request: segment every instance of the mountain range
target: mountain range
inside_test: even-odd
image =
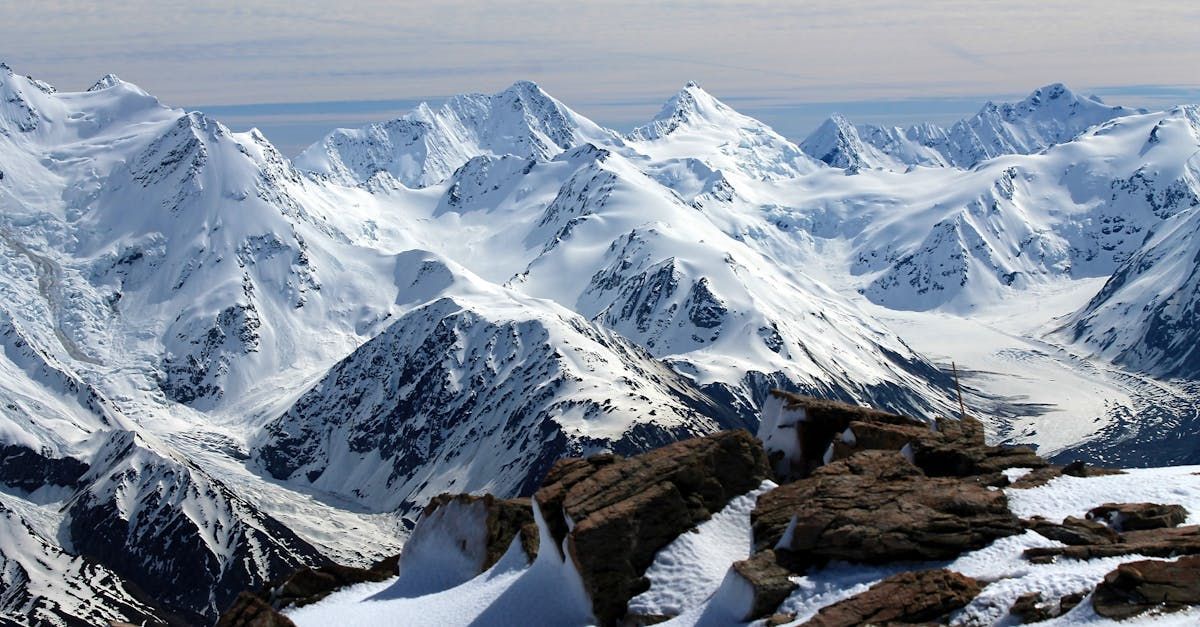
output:
[[[0,76],[0,466],[0,616],[19,623],[88,624],[110,620],[189,623],[212,621],[236,596],[302,564],[368,563],[400,545],[424,504],[441,492],[531,493],[556,459],[602,451],[633,455],[686,437],[757,424],[760,405],[773,387],[881,407],[915,416],[957,415],[951,360],[961,366],[967,404],[987,417],[993,440],[1038,445],[1043,453],[1137,466],[1196,462],[1197,264],[1194,238],[1200,202],[1200,110],[1193,105],[1151,112],[1111,106],[1050,84],[1015,104],[991,104],[950,128],[855,126],[837,115],[798,145],[688,82],[651,121],[625,134],[599,126],[526,81],[493,95],[466,94],[363,129],[338,129],[290,160],[256,130],[238,133],[202,113],[176,109],[110,74],[82,92],[65,92],[1,66]]]

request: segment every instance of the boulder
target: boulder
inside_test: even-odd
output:
[[[1024,624],[1041,622],[1059,615],[1055,604],[1050,603],[1040,592],[1032,592],[1020,596],[1011,606],[1010,614],[1019,619]]]
[[[625,615],[628,600],[649,587],[643,575],[660,549],[722,508],[733,498],[757,488],[769,476],[766,457],[760,444],[747,432],[739,429],[679,442],[635,457],[623,458],[607,455],[590,458],[561,460],[552,468],[534,497],[557,546],[565,546],[592,599],[594,613],[600,625],[614,624]]]
[[[1089,519],[1102,521],[1118,531],[1146,530],[1175,527],[1187,521],[1188,511],[1180,505],[1164,505],[1149,503],[1107,503],[1089,511],[1087,515]]]
[[[1042,622],[1065,614],[1079,604],[1087,593],[1073,593],[1065,595],[1060,598],[1046,597],[1040,592],[1032,592],[1021,596],[1015,601],[1010,610],[1010,614],[1025,624]]]
[[[433,520],[439,510],[455,508],[478,509],[484,514],[474,518],[482,520],[482,527],[472,531],[481,539],[482,557],[479,567],[479,572],[485,571],[496,564],[517,537],[529,563],[536,558],[538,547],[538,531],[534,520],[530,498],[499,499],[489,494],[481,496],[466,494],[442,494],[431,500],[418,521],[418,525],[424,520]]]
[[[738,577],[750,590],[748,607],[741,620],[748,621],[772,615],[776,609],[791,593],[797,586],[790,580],[791,572],[779,564],[774,551],[766,550],[755,554],[748,559],[735,562],[732,566],[732,576]]]
[[[1200,605],[1200,556],[1185,556],[1173,562],[1150,560],[1139,561],[1121,564],[1098,585],[1092,597],[1092,604],[1097,614],[1111,619],[1122,620],[1152,610],[1167,612],[1182,610],[1190,606]]]
[[[824,608],[815,617],[804,623],[802,627],[851,627],[876,624],[908,624],[938,621],[948,614],[965,606],[981,592],[981,586],[975,580],[955,572],[943,569],[901,573],[885,579],[864,592]]]
[[[1022,523],[1009,511],[1004,493],[969,481],[945,477],[929,477],[897,451],[865,451],[818,469],[808,478],[786,484],[760,496],[751,517],[756,550],[778,549],[797,570],[835,560],[870,563],[882,563],[905,560],[940,560],[953,558],[965,551],[982,548],[997,538],[1022,533]]]

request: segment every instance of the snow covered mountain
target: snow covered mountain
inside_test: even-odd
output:
[[[1185,166],[1171,195],[1146,194],[1146,201],[1161,205],[1165,220],[1149,230],[1141,247],[1118,267],[1102,288],[1068,323],[1067,333],[1073,341],[1105,358],[1138,370],[1166,377],[1200,378],[1200,354],[1196,350],[1200,328],[1200,244],[1200,149],[1184,161]],[[1200,108],[1191,106],[1178,108],[1156,123],[1147,139],[1145,153],[1148,157],[1171,135],[1190,137],[1193,145],[1200,147]],[[1169,199],[1169,204],[1155,202],[1160,198]]]
[[[1032,154],[1051,146],[1069,141],[1087,129],[1116,118],[1146,112],[1119,106],[1109,106],[1094,98],[1081,97],[1062,84],[1057,83],[1038,88],[1024,99],[1013,103],[986,103],[979,112],[947,128],[925,123],[904,129],[874,125],[854,126],[842,116],[835,114],[800,144],[808,154],[832,166],[852,170],[871,168],[901,171],[911,166],[949,166],[969,168],[989,159],[1010,154]]]
[[[912,321],[960,320],[1019,299],[1070,292],[1075,314],[1061,320],[1040,312],[1020,337],[1061,352],[1080,376],[1099,370],[1153,385],[1157,378],[1198,376],[1191,352],[1196,215],[1200,200],[1200,117],[1193,106],[1146,114],[1103,105],[1053,85],[1014,105],[991,105],[947,131],[927,124],[903,131],[857,127],[835,117],[800,147],[689,83],[651,121],[625,135],[603,128],[525,81],[494,95],[468,95],[363,129],[335,131],[290,162],[259,131],[235,132],[204,113],[176,110],[110,74],[83,92],[63,92],[2,67],[0,73],[0,523],[9,531],[0,542],[0,617],[19,622],[208,620],[237,594],[302,564],[380,558],[360,550],[363,536],[400,535],[429,498],[443,491],[529,492],[556,458],[605,450],[633,453],[730,426],[752,426],[767,390],[775,386],[925,416],[956,413],[948,376],[908,340]],[[968,398],[1012,420],[1025,407],[968,380]],[[1106,435],[1104,423],[1051,441],[1057,450]],[[1047,435],[1001,422],[992,434],[1036,443]],[[1118,397],[1109,411],[1136,416],[1139,407]]]
[[[403,299],[418,305],[337,365],[286,413],[267,426],[255,455],[272,477],[304,481],[380,511],[411,511],[438,494],[454,490],[528,494],[555,459],[607,448],[622,453],[643,451],[688,436],[746,424],[738,414],[702,393],[693,383],[624,338],[550,302],[529,298],[480,280],[461,267],[422,250],[404,254]]]
[[[566,149],[585,143],[611,143],[620,141],[614,133],[601,128],[548,95],[533,82],[522,81],[495,95],[471,94],[453,97],[436,111],[424,103],[402,118],[357,129],[339,129],[303,152],[295,161],[298,168],[323,175],[342,184],[362,184],[384,175],[408,187],[423,187],[440,182],[471,157],[483,155],[510,155],[539,159],[549,158]]]

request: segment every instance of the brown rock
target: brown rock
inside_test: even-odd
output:
[[[1022,533],[1021,522],[1008,509],[1005,493],[955,478],[930,478],[898,453],[887,451],[866,451],[816,470],[811,477],[781,486],[761,496],[751,517],[756,549],[778,548],[788,551],[798,568],[836,559],[854,562],[881,563],[902,560],[934,560],[954,558],[964,551],[981,548],[997,538]]]
[[[339,565],[335,564],[319,567],[304,567],[279,580],[272,582],[257,592],[242,592],[221,616],[217,624],[222,627],[247,626],[264,627],[293,625],[291,621],[276,610],[290,606],[299,607],[319,601],[333,592],[344,587],[361,583],[383,581],[396,575],[399,554],[379,561],[367,569]]]
[[[752,603],[742,621],[749,621],[771,615],[797,586],[790,579],[791,572],[779,564],[774,551],[767,550],[755,554],[749,559],[736,562],[732,565],[732,570],[747,583],[753,591]]]
[[[1173,562],[1149,560],[1121,564],[1098,585],[1092,597],[1093,607],[1099,615],[1120,620],[1154,609],[1164,612],[1176,611],[1200,604],[1200,556],[1185,556]]]
[[[485,527],[477,531],[483,536],[484,548],[484,559],[478,572],[483,572],[492,566],[505,554],[515,537],[519,537],[528,562],[532,562],[536,558],[538,546],[538,534],[532,511],[531,502],[529,498],[499,499],[489,494],[481,496],[466,494],[443,494],[433,498],[422,513],[422,520],[431,517],[438,509],[451,506],[466,507],[480,507],[486,510]]]
[[[1066,594],[1059,600],[1060,612],[1061,614],[1065,614],[1071,611],[1075,607],[1079,605],[1087,595],[1085,592]]]
[[[766,456],[760,444],[747,431],[738,430],[682,441],[626,460],[611,455],[558,461],[534,497],[558,547],[566,538],[568,550],[590,594],[596,619],[603,625],[613,624],[625,614],[627,601],[649,585],[642,575],[660,549],[725,506],[733,498],[758,487],[768,475]],[[567,518],[575,523],[568,531]]]
[[[217,627],[295,627],[295,623],[279,612],[268,603],[258,596],[249,592],[241,592],[229,610],[222,614],[217,623]]]
[[[981,586],[973,579],[945,569],[907,572],[892,576],[873,586],[865,592],[822,609],[815,617],[803,624],[804,627],[850,627],[874,624],[910,624],[938,620],[950,613],[965,606],[981,592]]]
[[[1121,540],[1118,533],[1106,525],[1095,521],[1073,517],[1068,517],[1061,523],[1055,523],[1040,517],[1036,517],[1026,522],[1026,527],[1049,539],[1058,541],[1068,545],[1093,545],[1112,544]]]
[[[1036,468],[1031,472],[1012,483],[1010,487],[1018,489],[1028,489],[1044,485],[1053,479],[1064,475],[1084,478],[1109,475],[1126,474],[1122,471],[1117,469],[1110,469],[1089,465],[1081,461],[1076,461],[1064,466],[1047,466]]]
[[[1179,505],[1164,505],[1149,503],[1108,503],[1092,509],[1087,514],[1089,519],[1102,521],[1119,531],[1145,530],[1175,527],[1186,521],[1188,514],[1186,509]]]
[[[800,456],[784,479],[789,479],[807,476],[823,463],[847,458],[859,452],[869,450],[906,451],[913,463],[930,476],[952,476],[957,477],[994,475],[987,483],[998,483],[1004,481],[997,473],[1004,469],[1016,467],[1040,468],[1048,465],[1030,448],[989,446],[985,443],[983,424],[969,416],[959,420],[939,418],[934,424],[913,418],[837,402],[800,396],[776,390],[771,393],[784,401],[787,410],[803,410],[804,419],[795,424],[795,436],[799,442]]]
[[[1010,612],[1013,616],[1018,617],[1022,623],[1033,623],[1045,621],[1058,615],[1056,609],[1038,592],[1032,592],[1019,597],[1011,607]]]
[[[1123,532],[1119,534],[1121,540],[1115,543],[1095,544],[1061,547],[1040,547],[1025,550],[1024,557],[1035,563],[1050,563],[1060,556],[1071,559],[1088,559],[1132,555],[1141,555],[1153,557],[1169,557],[1177,555],[1200,554],[1200,525]]]

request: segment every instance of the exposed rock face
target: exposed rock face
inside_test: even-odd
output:
[[[902,573],[888,578],[873,586],[865,592],[822,609],[815,617],[804,623],[804,627],[852,627],[860,625],[922,623],[936,620],[966,605],[980,593],[982,587],[975,580],[954,572],[942,569]]]
[[[649,586],[643,575],[657,552],[680,534],[711,517],[733,498],[758,487],[768,474],[767,463],[762,447],[748,432],[736,430],[676,443],[627,460],[609,455],[590,458],[561,460],[553,467],[534,497],[558,546],[566,538],[568,554],[574,562],[593,601],[593,610],[600,625],[615,624],[625,613],[628,600]]]
[[[295,627],[295,623],[254,593],[241,592],[235,601],[233,606],[221,616],[217,623],[217,627]]]
[[[1034,470],[1012,483],[1011,487],[1019,489],[1025,489],[1037,487],[1045,484],[1055,478],[1062,476],[1070,476],[1084,478],[1109,475],[1124,474],[1121,470],[1093,466],[1081,461],[1076,461],[1064,466],[1050,465],[1034,468]]]
[[[1087,513],[1087,520],[1068,516],[1061,525],[1040,518],[1028,522],[1028,527],[1048,538],[1070,545],[1066,547],[1042,547],[1025,550],[1025,558],[1038,563],[1049,562],[1060,556],[1075,559],[1087,559],[1137,554],[1159,557],[1200,553],[1200,525],[1177,527],[1186,520],[1189,513],[1182,506],[1147,503],[1108,503],[1092,509]]]
[[[1061,523],[1054,523],[1039,516],[1027,522],[1028,528],[1047,538],[1072,546],[1113,544],[1120,541],[1120,535],[1107,525],[1095,521],[1073,517],[1068,517]]]
[[[1074,593],[1066,595],[1058,599],[1045,597],[1041,592],[1032,592],[1021,596],[1016,600],[1011,608],[1010,613],[1025,623],[1036,623],[1060,616],[1068,612],[1080,603],[1085,596],[1085,593]]]
[[[1121,564],[1098,585],[1092,597],[1093,607],[1099,615],[1120,620],[1154,609],[1168,612],[1181,610],[1191,605],[1200,605],[1200,556],[1185,556],[1173,562],[1149,560]]]
[[[288,627],[295,624],[278,610],[291,606],[299,607],[313,603],[344,587],[361,583],[384,581],[396,575],[398,555],[380,561],[366,569],[333,564],[317,567],[304,567],[280,580],[272,582],[256,592],[241,592],[230,607],[223,613],[217,623],[218,627]]]
[[[752,591],[750,608],[743,619],[748,621],[769,614],[777,608],[797,586],[790,580],[791,572],[778,563],[778,557],[774,551],[766,550],[755,554],[751,558],[733,563],[732,571],[747,584]]]
[[[811,477],[781,486],[761,496],[752,517],[756,550],[772,548],[787,551],[801,566],[819,564],[832,559],[871,563],[879,563],[902,560],[933,560],[953,558],[965,551],[981,548],[997,538],[1022,533],[1022,523],[1009,511],[1004,492],[955,478],[929,477],[899,453],[890,451],[865,451],[818,469]]]
[[[1114,543],[1090,544],[1062,547],[1043,547],[1027,549],[1024,553],[1025,557],[1034,563],[1046,563],[1054,561],[1058,556],[1070,559],[1087,559],[1133,555],[1141,555],[1155,557],[1169,557],[1179,555],[1200,554],[1200,525],[1180,527],[1121,532],[1119,541]]]
[[[1186,521],[1188,516],[1187,510],[1179,505],[1164,505],[1149,503],[1132,503],[1128,504],[1108,503],[1088,511],[1089,519],[1105,521],[1108,525],[1119,531],[1147,530],[1176,527]]]
[[[969,416],[960,420],[942,419],[931,422],[833,401],[810,398],[774,390],[758,434],[768,451],[774,469],[781,479],[807,476],[820,466],[868,450],[901,451],[928,476],[953,477],[994,475],[1007,468],[1041,468],[1048,465],[1029,448],[988,446],[985,442],[983,424]],[[999,477],[991,477],[992,482],[1003,482]]]
[[[477,508],[483,511],[483,527],[472,531],[482,539],[482,561],[478,572],[485,571],[495,564],[509,548],[514,538],[518,537],[529,563],[536,559],[538,547],[538,533],[529,498],[499,499],[489,494],[478,496],[463,494],[454,495],[442,494],[432,500],[422,513],[422,518],[428,520],[440,509],[455,507]]]
[[[24,446],[4,444],[0,446],[0,483],[31,492],[45,485],[74,487],[88,469],[87,464],[71,457],[54,458],[43,455],[37,451]]]

